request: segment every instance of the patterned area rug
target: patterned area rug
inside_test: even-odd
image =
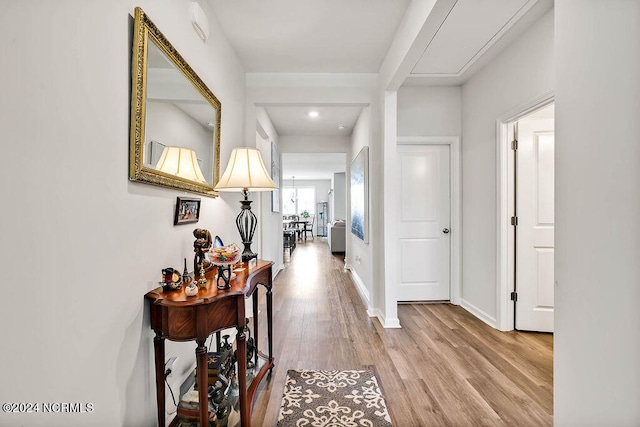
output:
[[[387,427],[392,425],[383,396],[379,388],[377,380],[372,371],[362,370],[327,371],[321,370],[288,370],[285,388],[278,420],[277,427],[340,427],[345,426],[352,427]]]

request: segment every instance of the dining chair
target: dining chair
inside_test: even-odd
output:
[[[289,256],[291,256],[296,247],[296,231],[294,230],[289,229],[287,230],[283,230],[283,251],[289,250]]]
[[[284,224],[284,229],[295,229],[298,225],[294,222],[298,220],[298,216],[296,215],[283,215],[283,221],[293,221],[288,223]]]
[[[314,239],[313,228],[314,228],[315,220],[315,215],[310,215],[310,221],[308,220],[304,223],[301,232],[304,236],[305,241],[307,238],[307,233],[311,233],[311,238]]]

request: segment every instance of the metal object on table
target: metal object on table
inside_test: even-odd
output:
[[[184,268],[182,276],[182,280],[183,284],[186,284],[191,282],[191,280],[192,280],[187,268],[187,260],[188,259],[184,258]],[[194,273],[195,275],[195,270]]]
[[[227,264],[225,265],[217,265],[218,279],[216,284],[218,289],[222,290],[226,290],[230,288],[231,274],[231,268],[233,264]],[[222,284],[220,280],[220,279],[222,279]]]
[[[206,285],[207,280],[205,276],[205,271],[203,263],[202,262],[199,266],[199,278],[198,283],[200,287],[205,287]]]

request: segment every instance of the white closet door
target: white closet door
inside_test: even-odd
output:
[[[398,145],[398,156],[399,185],[398,192],[398,237],[397,247],[400,263],[398,270],[398,301],[411,301],[450,300],[450,235],[457,230],[450,230],[450,154],[448,145]]]
[[[517,177],[517,194],[516,198],[518,219],[516,243],[516,286],[518,299],[516,305],[516,328],[523,330],[553,332],[554,306],[554,121],[550,119],[526,119],[518,122]]]

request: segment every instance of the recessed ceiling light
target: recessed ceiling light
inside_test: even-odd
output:
[[[319,116],[319,113],[316,111],[309,111],[308,113],[309,117],[315,118]]]
[[[338,125],[338,129],[340,130],[344,130],[345,128],[345,126],[343,125]]]

